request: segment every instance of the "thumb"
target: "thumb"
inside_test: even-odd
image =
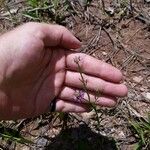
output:
[[[41,30],[40,30],[42,34],[40,34],[40,38],[44,41],[45,46],[58,46],[63,47],[67,49],[76,49],[81,47],[81,43],[69,30],[62,26],[58,25],[51,25],[47,24],[43,24],[39,27],[41,27]]]

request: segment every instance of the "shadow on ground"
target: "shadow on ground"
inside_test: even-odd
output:
[[[74,128],[63,130],[59,135],[52,139],[51,143],[50,143],[46,149],[47,150],[83,150],[117,150],[117,148],[114,140],[111,138],[106,137],[96,133],[92,131],[91,130],[90,128],[85,125],[81,125],[77,128]]]

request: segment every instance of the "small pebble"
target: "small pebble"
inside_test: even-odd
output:
[[[139,83],[144,79],[140,76],[138,77],[133,77],[133,81],[137,83]]]
[[[150,3],[150,0],[145,0],[146,3]]]
[[[113,16],[115,12],[114,8],[113,7],[109,7],[105,10],[109,15]]]
[[[102,53],[105,57],[107,54],[107,53],[103,51]]]
[[[148,100],[150,100],[150,92],[146,92],[148,93],[142,93],[142,94],[144,97],[145,98]]]
[[[118,133],[118,137],[124,139],[122,138],[126,138],[126,137],[123,131],[121,131]]]
[[[47,139],[43,138],[38,138],[36,142],[37,145],[40,146],[45,147],[47,145],[48,141]]]

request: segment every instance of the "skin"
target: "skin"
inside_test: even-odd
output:
[[[81,58],[79,63],[82,69],[85,80],[87,80],[87,87],[89,91],[92,102],[96,90],[101,91],[101,95],[95,103],[100,106],[109,107],[113,107],[116,105],[117,101],[116,97],[122,97],[127,95],[127,87],[120,83],[122,79],[122,73],[114,67],[110,65],[85,54],[74,51],[72,50],[80,48],[81,44],[67,29],[61,26],[38,23],[27,23],[18,27],[11,31],[4,34],[0,37],[0,119],[15,119],[31,117],[47,112],[49,109],[49,105],[54,98],[56,98],[56,111],[65,112],[85,112],[89,110],[86,100],[78,101],[74,98],[76,91],[82,89],[81,77],[78,71],[78,67],[74,60],[76,58]],[[87,99],[87,94],[84,94],[84,99]]]

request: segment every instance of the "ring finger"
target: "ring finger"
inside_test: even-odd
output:
[[[77,89],[69,87],[64,87],[61,92],[58,98],[63,99],[63,100],[75,103],[85,104],[87,103],[91,104],[90,103],[94,104],[93,103],[98,105],[101,106],[108,107],[112,107],[116,105],[117,101],[118,100],[114,97],[110,96],[102,95],[98,93],[88,92],[90,91],[85,92],[82,90]]]

